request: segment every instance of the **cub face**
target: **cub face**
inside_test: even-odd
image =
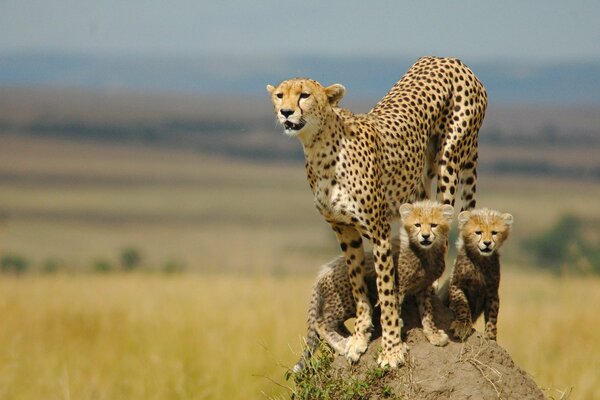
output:
[[[345,88],[339,84],[335,84],[328,87],[324,87],[314,80],[301,78],[297,78],[281,82],[277,87],[271,85],[267,85],[267,90],[271,95],[271,99],[274,105],[274,110],[279,123],[284,127],[285,134],[292,136],[317,132],[320,128],[324,121],[325,115],[324,111],[326,107],[336,107],[343,96],[345,92]]]
[[[444,205],[432,201],[426,200],[411,204],[407,202],[400,207],[400,212],[402,223],[410,241],[424,249],[428,249],[435,245],[445,245],[450,227],[454,209],[451,205]]]
[[[513,221],[513,215],[506,213],[501,213],[497,211],[488,209],[480,209],[478,210],[464,211],[459,214],[458,219],[459,223],[460,237],[465,245],[476,251],[482,256],[490,256],[500,248],[509,235]]]

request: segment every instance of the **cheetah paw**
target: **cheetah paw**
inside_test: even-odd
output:
[[[360,357],[366,350],[368,346],[368,339],[362,336],[353,335],[347,339],[346,345],[345,349],[343,353],[349,362],[353,363],[358,361]]]
[[[408,347],[404,343],[400,343],[400,344],[392,348],[387,350],[383,349],[378,357],[378,365],[383,368],[388,367],[393,368],[397,368],[405,364],[405,357]]]
[[[458,338],[462,341],[466,340],[470,335],[472,331],[472,324],[467,321],[461,321],[455,320],[450,324],[450,329],[454,337]]]
[[[449,338],[447,334],[442,330],[438,329],[432,333],[426,334],[428,341],[432,344],[436,346],[444,346],[448,344],[449,342]]]

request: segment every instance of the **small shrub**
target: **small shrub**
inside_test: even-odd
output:
[[[162,269],[162,272],[166,274],[179,274],[185,271],[185,264],[180,260],[168,260],[164,265]]]
[[[13,273],[19,275],[25,273],[28,269],[30,264],[28,260],[24,256],[17,254],[5,254],[0,260],[0,270],[4,273]]]
[[[138,268],[140,266],[142,258],[141,253],[137,248],[132,247],[128,247],[123,249],[120,255],[120,259],[121,267],[124,271],[131,271]]]
[[[42,264],[41,268],[41,272],[44,274],[53,274],[58,272],[64,269],[65,268],[64,264],[65,263],[60,260],[55,258],[50,258],[45,260]]]
[[[532,252],[538,264],[556,273],[564,272],[573,273],[600,273],[600,266],[598,262],[600,259],[600,247],[596,244],[588,242],[582,233],[584,221],[572,215],[566,215],[561,218],[549,229],[545,232],[524,242],[524,247],[526,251]]]
[[[102,273],[106,273],[110,272],[114,270],[114,266],[113,265],[108,259],[102,258],[98,258],[94,260],[92,264],[92,268],[94,272]]]

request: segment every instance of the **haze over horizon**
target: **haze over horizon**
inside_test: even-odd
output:
[[[473,62],[510,59],[522,62],[600,62],[600,3],[593,1],[564,2],[559,0],[546,1],[542,3],[511,0],[498,3],[484,3],[474,0],[457,3],[440,0],[407,4],[385,0],[374,5],[356,0],[325,3],[314,0],[302,2],[301,6],[272,0],[257,2],[236,1],[215,3],[206,1],[180,0],[167,3],[138,1],[58,1],[22,0],[0,2],[0,55],[14,53],[60,53],[94,55],[184,56],[235,55],[244,57],[316,55],[347,56],[394,56],[412,58],[424,55],[455,56]]]

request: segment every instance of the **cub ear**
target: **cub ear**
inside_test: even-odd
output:
[[[446,220],[450,222],[452,220],[454,212],[454,208],[453,206],[449,204],[446,204],[442,206],[442,212],[443,216]]]
[[[266,87],[267,92],[271,94],[273,94],[273,92],[275,89],[275,87],[269,84]]]
[[[402,219],[406,219],[410,214],[412,212],[413,208],[412,204],[408,203],[407,203],[400,205],[399,211]]]
[[[345,94],[345,90],[346,90],[344,86],[340,84],[334,84],[324,89],[329,101],[329,103],[333,106],[337,106],[339,102]]]
[[[463,211],[459,213],[458,217],[459,227],[461,227],[466,223],[467,223],[471,216],[471,212],[469,211]]]
[[[505,213],[500,216],[505,224],[510,227],[513,224],[514,220],[513,216],[512,215],[508,213]]]

